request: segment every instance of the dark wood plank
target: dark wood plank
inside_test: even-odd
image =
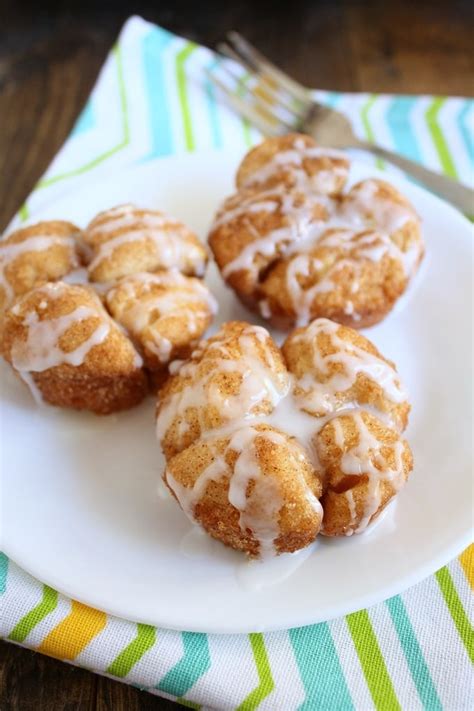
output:
[[[474,74],[472,46],[473,5],[471,0],[451,0],[447,2],[432,0],[384,0],[294,0],[291,4],[269,1],[236,3],[208,0],[197,13],[194,0],[175,0],[171,3],[135,0],[132,11],[179,34],[213,47],[229,28],[238,30],[297,79],[310,86],[343,91],[362,91],[472,95]],[[128,0],[105,3],[81,0],[2,0],[0,7],[0,231],[16,211],[67,136],[90,91],[105,56],[132,7]],[[0,710],[5,711],[122,711],[146,711],[178,709],[177,705],[120,683],[4,643],[0,643]]]
[[[0,642],[0,711],[179,711],[183,706],[114,680],[106,678],[5,642]]]
[[[95,711],[178,711],[185,708],[185,707],[147,692],[114,681],[103,677],[99,677],[97,686],[96,707]]]
[[[355,71],[355,83],[358,89],[376,92],[460,95],[471,95],[474,88],[474,56],[472,50],[472,32],[474,3],[462,1],[436,2],[424,0],[408,3],[399,2],[395,0],[354,2],[346,0],[346,19]]]
[[[0,710],[5,711],[77,711],[94,711],[96,707],[97,676],[36,653],[2,642],[0,646]]]

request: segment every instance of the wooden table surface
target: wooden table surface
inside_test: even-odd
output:
[[[0,11],[0,231],[6,225],[35,184],[67,136],[90,91],[100,67],[124,20],[133,12],[200,43],[212,46],[230,29],[237,29],[292,75],[309,86],[331,90],[472,95],[474,74],[472,46],[473,5],[471,0],[427,1],[363,0],[293,0],[290,4],[262,1],[231,3],[218,0],[201,3],[199,13],[193,0],[130,2],[101,3],[87,0],[44,0],[41,5],[33,0],[2,0]],[[135,711],[177,709],[177,705],[113,681],[4,643],[0,643],[0,710],[5,711],[61,711],[92,710]]]

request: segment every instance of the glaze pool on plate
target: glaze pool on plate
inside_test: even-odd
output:
[[[465,392],[471,366],[470,317],[470,262],[472,251],[471,226],[461,215],[434,197],[405,181],[389,177],[414,203],[423,220],[428,253],[422,276],[411,296],[382,323],[366,332],[383,353],[395,361],[413,405],[407,437],[414,451],[415,470],[395,506],[372,532],[342,540],[321,539],[292,575],[271,586],[271,606],[268,602],[269,588],[247,580],[241,555],[211,540],[203,555],[191,555],[188,546],[191,526],[174,502],[156,496],[157,481],[164,462],[154,435],[152,398],[134,410],[103,419],[87,414],[36,408],[28,393],[2,362],[3,399],[2,548],[13,560],[46,583],[83,602],[127,618],[166,627],[207,632],[243,632],[284,628],[325,620],[371,604],[401,591],[439,568],[469,543],[471,530],[471,424],[469,403]],[[227,153],[206,153],[156,161],[119,174],[105,184],[93,185],[64,198],[32,219],[63,217],[84,226],[97,211],[125,201],[160,208],[182,219],[204,236],[218,202],[232,190],[232,176],[240,156]],[[254,320],[223,284],[213,265],[206,279],[221,305],[217,323],[231,319]],[[373,175],[388,177],[359,162],[352,167],[351,182]]]

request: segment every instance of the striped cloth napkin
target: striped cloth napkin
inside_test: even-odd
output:
[[[170,631],[119,619],[69,599],[33,578],[0,553],[1,634],[7,640],[116,678],[197,709],[292,711],[326,711],[420,709],[455,711],[472,708],[470,690],[473,641],[469,617],[473,614],[471,588],[474,584],[474,545],[423,583],[376,606],[327,623],[268,634],[214,635]],[[160,156],[232,145],[245,149],[260,138],[257,132],[216,100],[214,89],[206,80],[203,69],[216,62],[213,53],[134,16],[126,24],[71,135],[14,220],[19,223],[67,191],[131,165]],[[472,145],[473,103],[461,98],[383,96],[316,92],[316,98],[345,112],[352,119],[356,132],[468,183],[472,173]]]

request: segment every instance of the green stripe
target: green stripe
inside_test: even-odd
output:
[[[182,116],[185,140],[185,146],[188,151],[193,151],[195,148],[195,143],[193,135],[190,109],[187,92],[187,82],[184,67],[185,63],[192,52],[198,47],[194,42],[188,42],[180,52],[176,55],[176,76],[178,88],[178,93]]]
[[[369,118],[369,113],[371,109],[377,100],[379,95],[371,94],[361,109],[361,118],[365,133],[369,142],[375,143],[375,136],[370,123]],[[377,167],[383,169],[384,167],[384,161],[377,157],[376,162]]]
[[[426,112],[425,116],[429,131],[435,146],[443,169],[446,174],[455,178],[457,177],[457,172],[447,144],[440,126],[437,120],[439,112],[447,100],[445,97],[435,97]]]
[[[178,703],[184,706],[196,710],[194,711],[198,711],[201,709],[201,705],[197,703],[188,700],[181,697],[180,697],[176,699],[177,703]]]
[[[247,147],[252,147],[251,124],[249,120],[243,117],[241,120],[243,132],[244,142]],[[237,88],[237,94],[242,97],[246,92],[246,85],[247,81],[251,78],[251,74],[247,72],[240,76],[238,81]]]
[[[27,204],[26,200],[20,208],[18,214],[21,221],[24,222],[28,219],[29,215],[29,210]]]
[[[113,49],[113,55],[115,56],[119,91],[120,110],[122,121],[122,130],[123,136],[121,140],[117,145],[80,167],[50,178],[41,179],[35,189],[44,188],[68,178],[82,174],[90,170],[109,158],[127,146],[130,140],[130,134],[127,97],[123,73],[123,67],[121,50],[118,44]]]
[[[429,669],[424,658],[423,652],[419,644],[403,602],[399,595],[390,599],[385,602],[390,614],[404,653],[415,685],[424,709],[431,711],[442,711],[442,706],[431,677]]]
[[[455,587],[451,576],[446,566],[435,574],[438,584],[457,630],[471,660],[474,664],[474,636],[473,631]]]
[[[263,700],[271,693],[275,686],[267,654],[263,635],[259,633],[251,633],[249,638],[259,678],[259,684],[243,701],[237,708],[236,711],[252,711],[258,707]]]
[[[137,635],[132,642],[127,645],[118,655],[108,667],[106,672],[118,677],[123,678],[130,672],[133,667],[154,644],[156,639],[156,628],[152,626],[139,623],[137,625]]]
[[[361,665],[371,695],[376,708],[382,711],[402,711],[396,695],[367,611],[362,611],[348,615],[346,619]]]
[[[192,688],[200,677],[207,672],[211,665],[208,642],[206,634],[198,633],[182,632],[182,638],[184,653],[182,657],[165,675],[156,687],[157,689],[178,697],[184,697],[187,692]]]
[[[251,125],[249,120],[245,118],[241,118],[245,145],[250,148],[251,147],[253,143],[251,133]]]
[[[37,624],[41,621],[56,608],[58,600],[58,593],[47,585],[43,585],[43,591],[42,600],[24,616],[20,620],[9,635],[7,639],[20,643],[24,641]]]

